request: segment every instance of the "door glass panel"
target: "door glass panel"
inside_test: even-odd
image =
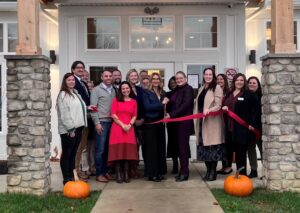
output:
[[[188,65],[187,66],[187,72],[188,76],[190,74],[197,74],[199,78],[199,88],[200,88],[203,82],[201,81],[203,81],[203,77],[202,73],[205,68],[213,67],[211,68],[215,69],[216,67],[216,66],[212,64],[190,64]]]
[[[101,80],[101,74],[102,74],[104,70],[113,71],[119,68],[116,66],[90,66],[89,68],[90,76],[90,80],[94,83],[94,87],[95,86],[99,85],[102,81]]]

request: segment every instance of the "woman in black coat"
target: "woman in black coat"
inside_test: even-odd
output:
[[[254,136],[252,140],[253,142],[249,144],[248,149],[248,156],[251,169],[251,173],[247,176],[250,178],[254,178],[258,176],[257,171],[257,166],[258,168],[257,162],[256,145],[258,146],[260,153],[261,159],[262,157],[262,140],[261,136],[257,142],[255,137]],[[248,79],[248,83],[249,91],[253,92],[256,96],[259,102],[259,106],[257,120],[256,118],[255,124],[262,133],[262,127],[261,116],[262,112],[261,107],[261,102],[262,92],[261,85],[258,78],[254,76],[253,76]]]
[[[164,123],[148,124],[162,119],[164,116],[164,106],[168,103],[168,98],[165,97],[166,93],[163,89],[163,86],[161,76],[157,73],[152,73],[150,80],[150,85],[149,89],[144,90],[143,102],[145,111],[145,115],[144,136],[144,161],[145,165],[144,170],[144,176],[147,177],[149,181],[159,182],[165,179],[163,175],[165,175],[167,170],[166,159],[166,148],[165,131],[165,127]]]
[[[166,118],[175,118],[189,115],[193,114],[194,94],[193,88],[187,83],[187,78],[184,72],[178,71],[175,76],[177,85],[174,92],[170,98],[170,102],[169,111],[166,115]],[[184,121],[176,122],[176,130],[174,134],[178,140],[179,149],[180,171],[179,175],[175,177],[177,182],[185,181],[188,180],[189,174],[189,156],[190,152],[189,141],[190,135],[194,134],[194,129],[193,120]]]
[[[168,143],[167,144],[167,158],[172,158],[173,163],[172,174],[177,174],[178,172],[178,163],[179,151],[178,142],[175,134],[174,133],[176,130],[176,123],[171,122],[166,124],[167,128]],[[166,93],[166,96],[169,100],[174,92],[175,87],[176,89],[176,83],[175,76],[174,76],[169,80],[168,85],[168,87],[170,91]],[[170,111],[169,108],[170,105],[167,105],[167,111]]]
[[[258,127],[255,124],[259,110],[259,105],[257,97],[251,92],[247,88],[247,83],[246,78],[244,74],[239,73],[233,77],[231,92],[226,97],[224,103],[223,110],[231,110],[242,119],[249,124],[248,128],[241,125],[232,119],[227,118],[225,135],[229,143],[232,143],[233,150],[230,151],[236,151],[236,163],[237,169],[244,167],[240,174],[247,175],[246,164],[247,166],[247,148],[252,141],[253,134],[250,130]],[[230,165],[226,165],[229,167],[230,166],[232,162],[228,162]],[[232,152],[227,155],[232,156]]]

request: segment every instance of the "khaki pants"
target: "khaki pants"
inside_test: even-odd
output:
[[[78,171],[80,171],[80,165],[82,154],[84,149],[86,149],[88,141],[88,137],[89,129],[90,128],[86,127],[83,129],[82,136],[79,146],[77,150],[75,162],[75,169]]]

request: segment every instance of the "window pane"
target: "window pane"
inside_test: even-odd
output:
[[[88,49],[119,49],[120,35],[120,23],[119,18],[113,17],[102,17],[98,18],[88,18],[87,21],[87,43]]]
[[[16,52],[17,39],[10,39],[9,37],[8,42],[8,52]]]
[[[197,16],[195,17],[185,17],[185,48],[213,48],[217,47],[217,17],[207,17]]]
[[[90,74],[90,80],[93,81],[94,85],[95,86],[96,86],[102,82],[101,79],[101,75],[104,70],[113,71],[119,68],[116,66],[90,66],[89,70]]]
[[[0,105],[0,133],[2,130],[2,77],[1,76],[3,75],[0,75],[0,92],[1,96]],[[0,73],[2,73],[2,68],[0,64]]]
[[[170,49],[174,48],[174,21],[172,17],[132,17],[131,20],[130,37],[131,35],[131,48],[134,49]]]
[[[266,41],[267,51],[270,51],[271,45],[271,21],[268,21],[266,24]],[[294,21],[294,43],[296,46],[296,50],[297,48],[297,44],[298,46],[297,41],[297,21]]]
[[[3,24],[0,24],[0,52],[3,52]]]
[[[12,37],[16,38],[17,36],[17,24],[15,23],[9,23],[8,26],[8,37]]]

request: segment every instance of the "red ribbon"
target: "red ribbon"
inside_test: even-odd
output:
[[[163,123],[161,122],[167,123],[172,122],[176,122],[188,120],[195,119],[199,119],[210,116],[215,116],[227,113],[229,117],[230,117],[238,123],[248,129],[249,129],[249,124],[246,122],[233,112],[229,110],[228,111],[222,110],[220,110],[216,112],[210,112],[206,115],[205,115],[202,113],[194,114],[177,118],[174,118],[162,119],[158,121],[149,124]],[[258,129],[254,128],[254,130],[249,130],[254,132],[256,139],[257,142],[260,138],[260,132]]]

